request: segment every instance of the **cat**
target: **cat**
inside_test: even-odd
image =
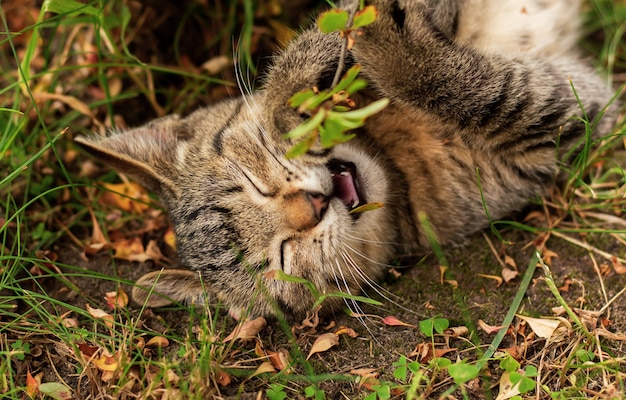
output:
[[[282,137],[306,118],[288,105],[288,99],[298,91],[314,87],[327,88],[338,67],[343,38],[336,34],[323,34],[314,26],[302,32],[274,58],[261,90],[200,109],[183,118],[173,114],[128,131],[75,139],[90,154],[135,179],[160,195],[175,228],[181,269],[156,271],[141,277],[133,291],[134,301],[155,307],[174,301],[203,300],[206,291],[228,306],[233,317],[273,316],[278,311],[297,319],[310,310],[316,298],[304,284],[269,278],[265,272],[276,270],[311,281],[322,294],[340,291],[355,294],[379,279],[395,256],[425,253],[431,241],[423,223],[426,218],[440,244],[460,243],[469,234],[488,227],[489,219],[500,219],[525,206],[532,197],[544,192],[559,171],[557,162],[567,151],[580,149],[584,142],[610,134],[618,108],[610,102],[614,93],[578,53],[575,46],[579,33],[579,0],[371,0],[379,13],[375,22],[361,29],[345,58],[347,66],[359,64],[370,88],[354,97],[360,106],[385,97],[391,102],[383,111],[369,118],[353,140],[327,150],[317,143],[303,156],[288,160],[284,154],[295,142]],[[356,215],[348,211],[368,202],[382,202],[384,207]],[[324,307],[329,310],[342,304],[341,299],[328,297]],[[346,1],[341,6],[354,11],[359,1]],[[595,124],[592,138],[582,118]]]

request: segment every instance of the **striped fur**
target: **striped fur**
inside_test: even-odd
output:
[[[321,292],[344,291],[358,293],[363,286],[373,285],[394,256],[420,253],[429,247],[427,238],[417,219],[421,212],[428,217],[441,244],[454,243],[489,225],[484,207],[495,220],[522,208],[531,197],[541,194],[557,175],[557,157],[591,139],[580,116],[595,122],[594,138],[609,134],[616,112],[616,105],[608,106],[613,93],[573,47],[579,31],[577,2],[569,0],[374,0],[380,18],[362,31],[346,60],[361,64],[371,87],[358,100],[362,105],[384,96],[392,100],[388,108],[370,119],[354,140],[328,151],[316,144],[308,154],[291,161],[283,156],[292,144],[281,136],[303,120],[286,102],[296,91],[322,84],[336,69],[342,39],[335,35],[323,35],[314,28],[305,31],[275,58],[262,90],[208,107],[183,118],[172,116],[129,131],[102,137],[78,138],[78,142],[90,152],[158,192],[170,212],[176,231],[181,267],[195,271],[173,270],[148,274],[137,283],[175,299],[204,300],[204,289],[231,307],[232,314],[271,315],[278,310],[297,317],[309,310],[315,299],[304,285],[271,279],[266,273],[276,269],[312,281]],[[368,202],[382,202],[386,206],[353,219],[334,188],[329,165],[331,159],[354,163],[361,193]],[[328,203],[322,214],[311,199],[315,196],[327,196]],[[133,293],[136,300],[145,301],[148,293],[138,287]],[[162,302],[153,295],[147,304],[159,306]],[[346,1],[345,7],[354,7],[357,1]],[[571,85],[582,101],[579,105]]]

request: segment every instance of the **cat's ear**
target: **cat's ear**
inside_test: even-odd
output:
[[[175,169],[181,146],[185,146],[185,140],[179,137],[176,127],[181,119],[176,115],[171,115],[154,121],[144,126],[120,133],[114,133],[107,136],[82,136],[75,139],[76,143],[96,158],[123,173],[132,177],[152,191],[161,194],[168,194],[177,197],[178,189],[169,177]]]
[[[189,270],[169,269],[151,272],[143,276],[136,282],[136,286],[132,290],[132,298],[135,303],[151,308],[167,306],[173,302],[180,302],[189,304],[196,303],[203,303],[206,296],[206,287],[203,283],[198,273]]]

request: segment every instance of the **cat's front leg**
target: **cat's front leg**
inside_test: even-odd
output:
[[[372,0],[379,13],[378,19],[372,24],[363,28],[352,51],[357,62],[363,65],[363,72],[378,92],[409,112],[418,109],[459,127],[465,142],[471,147],[504,152],[525,153],[528,149],[553,147],[559,134],[561,145],[568,147],[575,144],[585,132],[585,125],[570,117],[583,115],[580,105],[591,122],[602,111],[611,98],[611,92],[593,70],[576,58],[539,60],[531,57],[517,58],[482,53],[476,49],[456,42],[442,31],[436,15],[449,15],[438,11],[425,0],[388,1]],[[608,129],[608,123],[596,131],[604,134]],[[576,90],[580,104],[572,89],[572,83]],[[608,110],[614,114],[615,106]]]

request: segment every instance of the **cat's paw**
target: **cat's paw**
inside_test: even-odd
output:
[[[431,30],[431,25],[428,16],[429,11],[427,6],[423,1],[417,0],[407,0],[403,1],[395,0],[391,1],[387,0],[368,0],[365,4],[374,6],[377,11],[377,18],[375,22],[370,25],[363,27],[357,40],[362,42],[373,41],[379,44],[387,43],[389,45],[393,45],[397,44],[406,46],[408,42],[419,40],[420,34]]]

